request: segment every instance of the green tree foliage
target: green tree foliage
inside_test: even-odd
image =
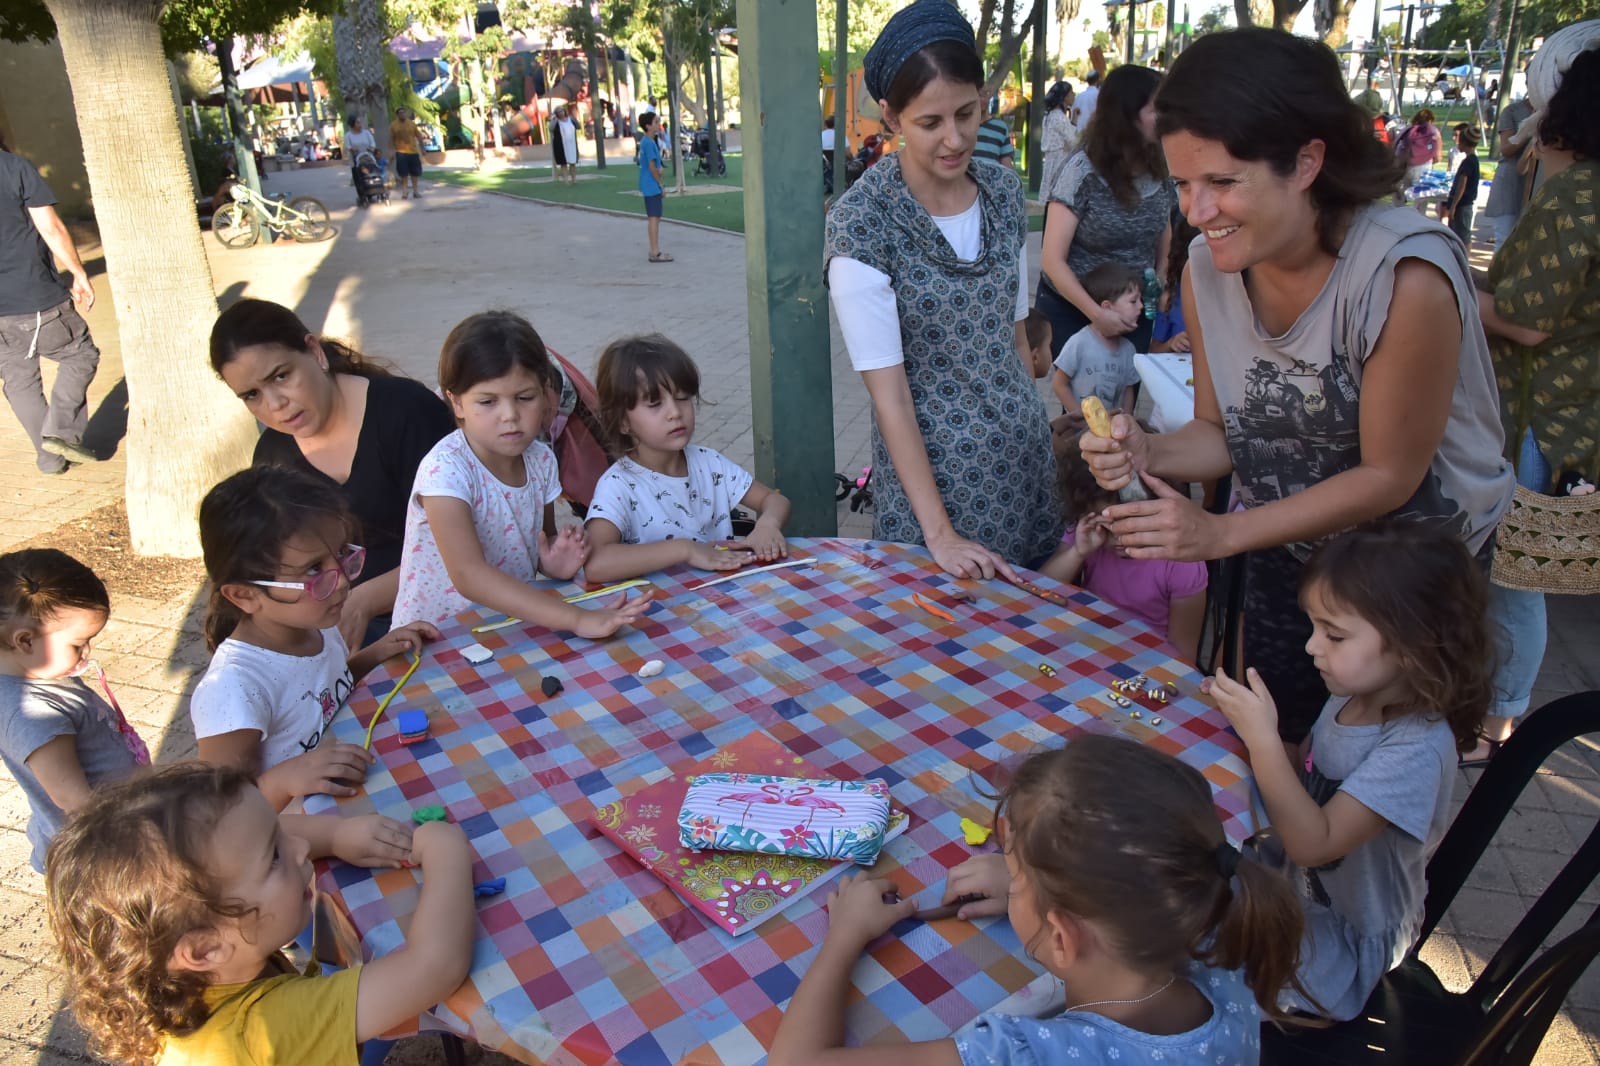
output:
[[[1471,40],[1475,48],[1481,45],[1488,36],[1488,6],[1485,0],[1459,0],[1444,7],[1421,36],[1422,47],[1444,49],[1453,41],[1461,43]],[[1534,38],[1549,35],[1561,27],[1583,19],[1596,17],[1593,0],[1525,0],[1517,7],[1518,34],[1525,46]]]
[[[1197,36],[1230,28],[1229,13],[1230,9],[1226,4],[1218,3],[1202,14],[1195,24],[1194,31]]]
[[[166,6],[161,19],[162,42],[170,57],[203,47],[206,42],[244,36],[263,36],[273,33],[283,24],[302,12],[330,14],[338,5],[340,0],[174,0]],[[49,40],[55,36],[55,24],[42,0],[7,0],[0,8],[0,39],[12,41]]]

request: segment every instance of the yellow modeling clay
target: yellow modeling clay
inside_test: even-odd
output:
[[[992,834],[992,829],[962,817],[960,824],[966,843],[975,846],[985,843]]]

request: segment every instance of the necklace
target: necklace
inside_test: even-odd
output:
[[[1151,992],[1141,997],[1130,999],[1111,999],[1088,1002],[1065,1008],[1065,1012],[1080,1011],[1092,1007],[1108,1005],[1132,1005],[1142,1003],[1152,999],[1164,992],[1175,982],[1176,977],[1174,973],[1163,985]]]

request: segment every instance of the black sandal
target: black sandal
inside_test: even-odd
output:
[[[1458,768],[1480,768],[1486,766],[1501,749],[1504,742],[1493,740],[1480,734],[1480,739],[1488,748],[1487,754],[1479,757],[1471,757],[1464,755],[1458,756]]]

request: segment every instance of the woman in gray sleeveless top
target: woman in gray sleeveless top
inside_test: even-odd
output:
[[[1118,488],[1134,469],[1174,481],[1201,481],[1234,473],[1240,509],[1212,515],[1162,486],[1159,500],[1111,507],[1115,533],[1133,557],[1207,559],[1245,554],[1244,663],[1259,671],[1279,706],[1281,735],[1296,743],[1306,735],[1328,695],[1304,646],[1311,629],[1297,602],[1299,571],[1315,542],[1377,516],[1396,515],[1444,525],[1487,562],[1495,527],[1510,502],[1513,475],[1503,457],[1495,383],[1464,252],[1445,228],[1409,209],[1384,207],[1400,179],[1398,164],[1371,135],[1364,115],[1346,94],[1334,54],[1319,43],[1261,28],[1206,35],[1179,56],[1156,98],[1159,131],[1183,211],[1199,230],[1184,277],[1183,301],[1193,345],[1196,420],[1172,434],[1147,435],[1122,418],[1110,443],[1086,437],[1082,444],[1103,486]]]
[[[1063,527],[1048,420],[1034,385],[1021,320],[1027,318],[1024,199],[1020,182],[1009,168],[970,158],[981,116],[978,93],[983,78],[970,26],[948,0],[920,0],[894,15],[865,59],[865,84],[904,146],[868,170],[828,213],[827,272],[832,301],[853,365],[861,373],[873,403],[874,537],[926,545],[939,565],[954,576],[985,577],[1045,558],[1058,541]]]

